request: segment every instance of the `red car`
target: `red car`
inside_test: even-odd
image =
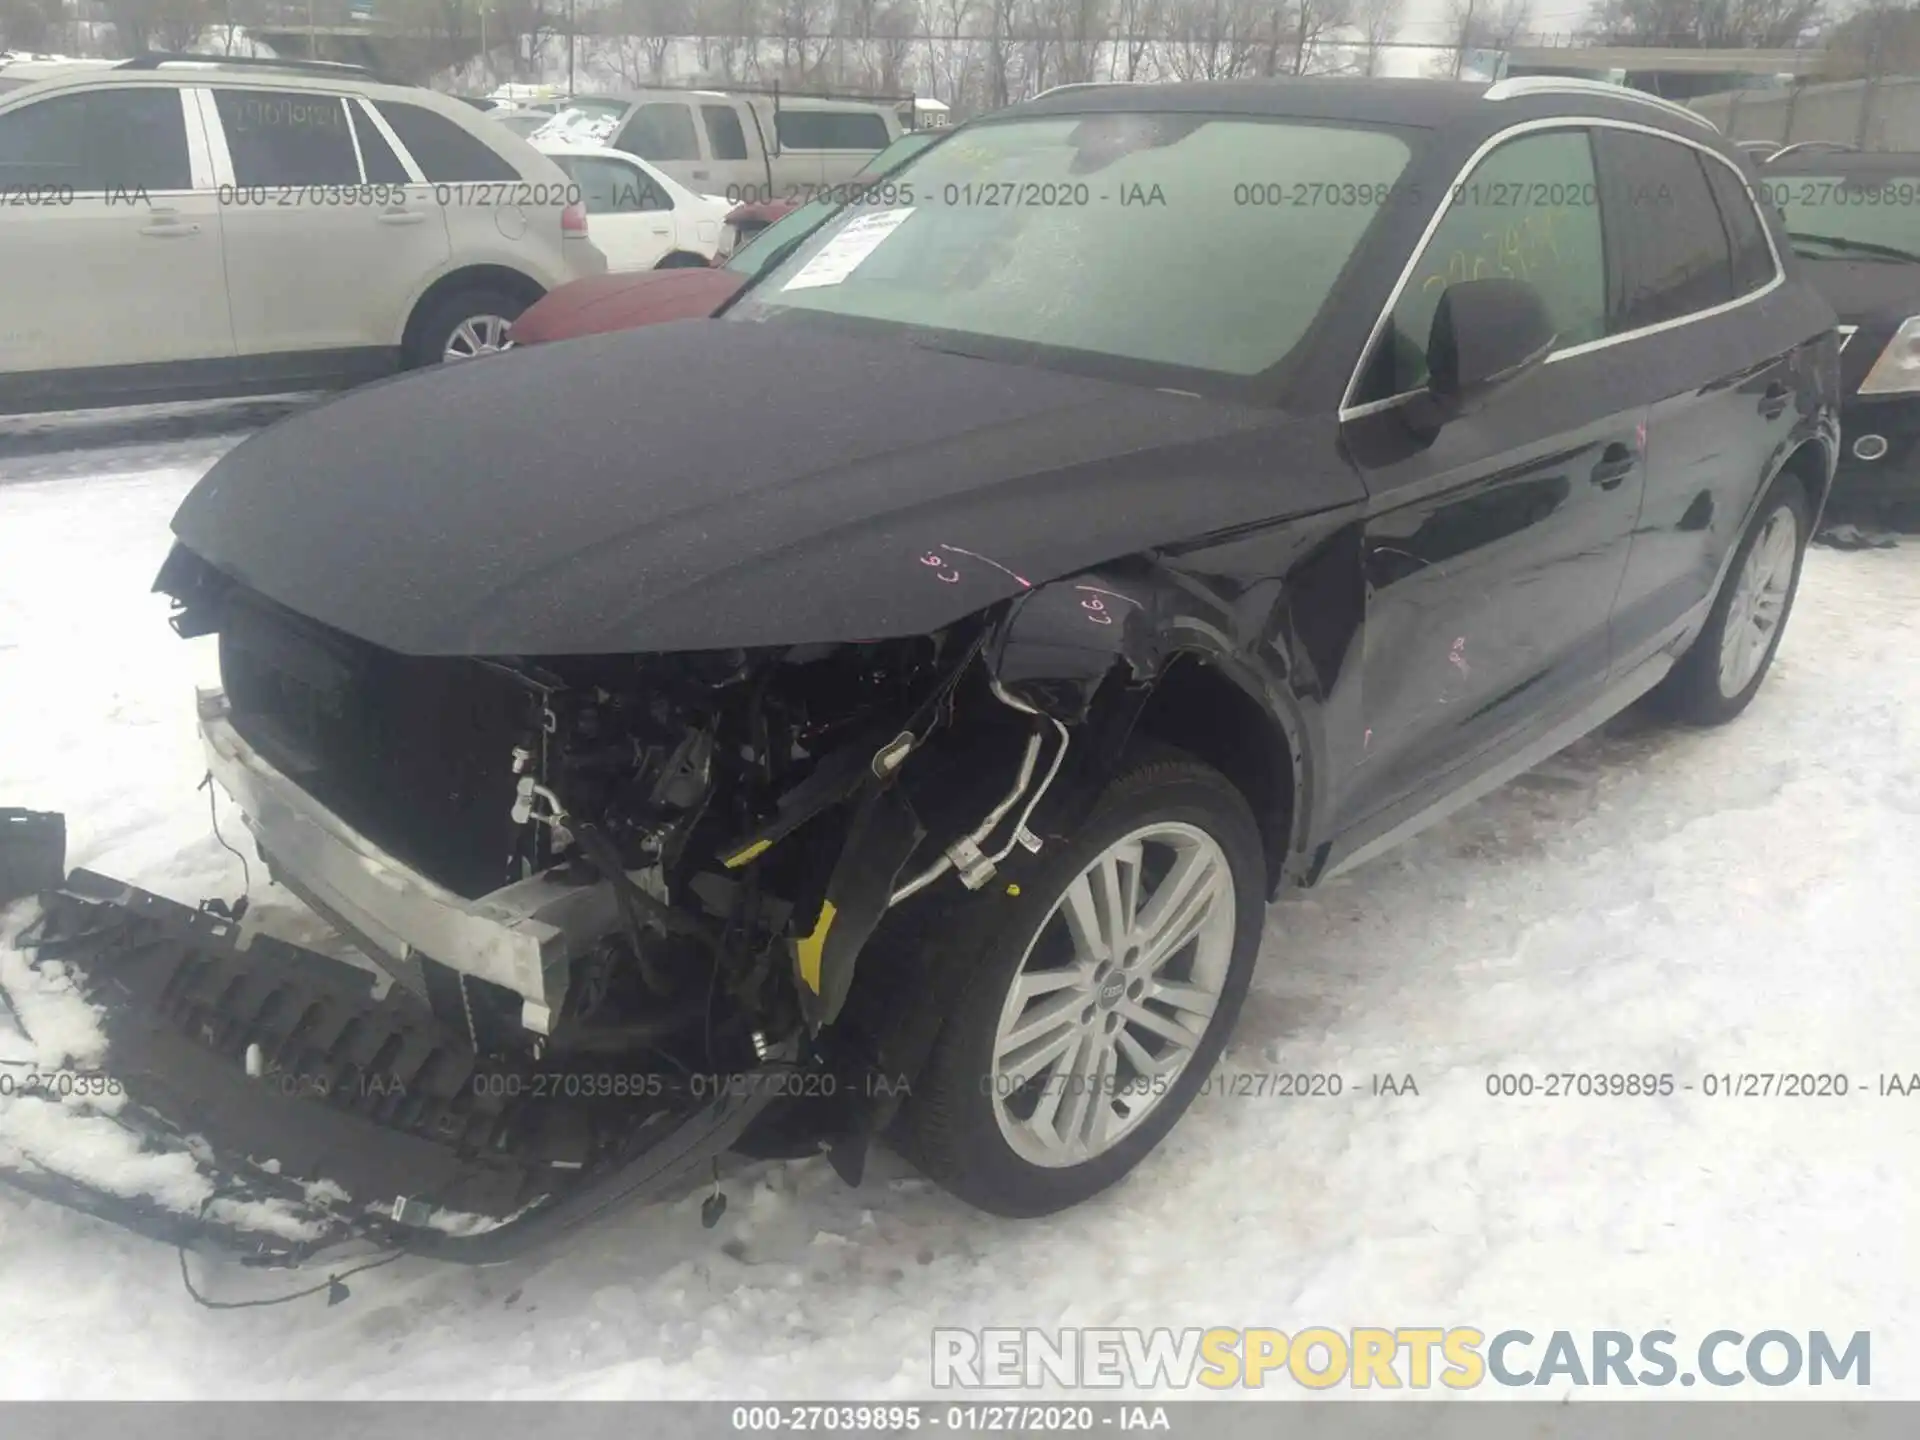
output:
[[[769,200],[742,205],[728,215],[727,224],[745,237],[729,259],[714,267],[627,271],[593,276],[557,287],[522,313],[511,325],[510,342],[517,347],[711,315],[755,276],[788,241],[808,233],[837,208],[831,195],[800,206],[789,200]],[[951,130],[941,129],[904,134],[880,152],[849,184],[870,183],[887,175]]]

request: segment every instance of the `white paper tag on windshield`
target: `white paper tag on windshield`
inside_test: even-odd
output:
[[[910,206],[860,215],[842,228],[782,289],[787,290],[840,284],[897,228],[914,212]]]

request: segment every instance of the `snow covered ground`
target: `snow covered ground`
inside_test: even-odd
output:
[[[854,1397],[925,1394],[933,1325],[1436,1326],[1588,1330],[1872,1330],[1874,1397],[1920,1398],[1920,1267],[1912,1198],[1920,1189],[1920,1101],[1869,1094],[1877,1075],[1920,1068],[1920,543],[1887,552],[1814,553],[1775,674],[1743,721],[1718,733],[1673,733],[1630,716],[1375,866],[1277,908],[1228,1068],[1342,1073],[1342,1099],[1205,1098],[1132,1181],[1099,1202],[1044,1222],[1013,1224],[970,1213],[884,1155],[851,1192],[820,1162],[753,1167],[730,1180],[731,1207],[715,1232],[700,1228],[697,1197],[631,1215],[572,1251],[479,1273],[408,1260],[354,1280],[351,1301],[218,1313],[184,1296],[172,1252],[40,1204],[0,1194],[0,1397]],[[207,643],[175,640],[150,589],[176,501],[231,439],[188,436],[106,454],[0,454],[0,802],[67,812],[71,860],[186,900],[239,892],[239,866],[211,837],[191,721],[191,687],[213,678]],[[1489,1072],[1637,1072],[1842,1071],[1855,1083],[1847,1099],[1489,1099]],[[223,1299],[272,1294],[304,1282],[217,1267],[197,1281]],[[1356,1094],[1373,1073],[1414,1076],[1418,1095]]]

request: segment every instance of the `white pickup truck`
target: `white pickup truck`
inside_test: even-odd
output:
[[[741,203],[794,199],[804,204],[818,189],[852,179],[872,157],[913,124],[911,100],[835,99],[815,96],[660,88],[575,97],[531,137],[540,142],[602,145],[637,155],[694,191]]]

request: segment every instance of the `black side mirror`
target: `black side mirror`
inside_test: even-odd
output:
[[[1428,391],[1441,416],[1468,413],[1494,391],[1540,366],[1553,351],[1558,337],[1541,295],[1529,283],[1512,278],[1498,277],[1459,282],[1444,290],[1434,316],[1427,349]]]

